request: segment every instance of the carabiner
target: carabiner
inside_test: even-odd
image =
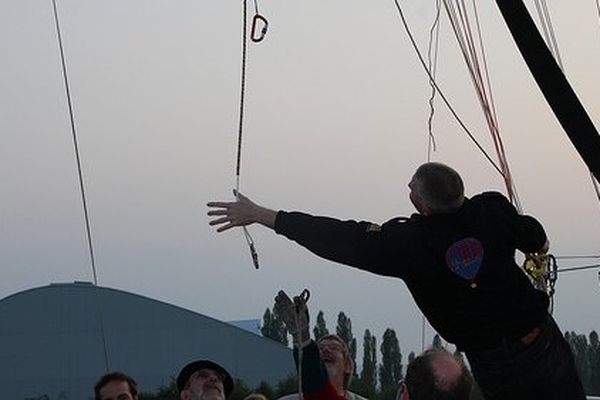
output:
[[[268,28],[268,22],[266,18],[265,18],[261,15],[257,13],[253,18],[251,30],[251,40],[256,43],[260,42],[265,38]],[[263,26],[261,30],[260,31],[260,36],[257,35],[257,23],[258,21],[262,22]]]

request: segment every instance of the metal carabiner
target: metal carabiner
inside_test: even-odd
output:
[[[261,15],[257,13],[253,16],[251,31],[251,40],[256,43],[261,42],[265,38],[268,28],[268,20]],[[263,25],[259,36],[257,35],[258,21],[262,22]]]

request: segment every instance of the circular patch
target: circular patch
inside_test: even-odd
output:
[[[474,238],[466,238],[452,244],[447,250],[445,257],[447,265],[452,272],[462,278],[471,282],[473,282],[478,273],[482,264],[484,253],[483,247],[480,241]]]

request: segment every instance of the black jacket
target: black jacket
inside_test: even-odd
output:
[[[546,235],[540,223],[532,217],[519,215],[513,206],[499,193],[487,192],[466,200],[458,212],[429,216],[414,214],[409,218],[392,219],[381,226],[367,222],[343,221],[326,217],[319,217],[297,212],[278,212],[275,223],[276,231],[322,257],[381,275],[401,278],[405,281],[416,303],[436,331],[447,341],[455,344],[463,351],[487,349],[500,346],[503,340],[512,340],[524,335],[547,318],[548,297],[534,288],[514,260],[516,248],[526,253],[540,251],[546,240]]]

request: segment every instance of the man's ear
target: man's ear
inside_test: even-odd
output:
[[[185,389],[181,391],[180,396],[180,400],[189,400],[190,396],[188,391],[189,390]]]
[[[396,400],[410,400],[410,398],[405,381],[401,383],[402,387],[401,394],[398,396]]]
[[[354,362],[350,357],[349,355],[347,356],[345,365],[346,364],[344,372],[351,375],[354,371]]]

